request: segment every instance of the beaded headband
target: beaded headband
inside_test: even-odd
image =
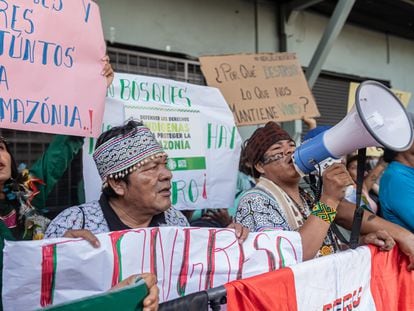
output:
[[[122,178],[138,168],[139,168],[157,157],[161,157],[166,155],[161,145],[157,142],[153,133],[146,126],[140,126],[123,135],[114,137],[97,147],[93,154],[93,158],[103,183],[103,187],[107,187],[107,179],[112,178],[117,179]]]

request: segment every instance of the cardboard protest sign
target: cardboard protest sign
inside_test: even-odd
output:
[[[63,0],[47,1],[1,0],[0,8],[0,127],[11,129],[86,136],[95,136],[99,134],[102,118],[106,84],[105,78],[101,74],[103,66],[101,59],[105,54],[105,45],[98,6],[92,0]]]
[[[104,292],[130,275],[148,272],[157,274],[160,301],[167,301],[191,293],[219,286],[233,280],[245,278],[295,264],[302,261],[302,247],[299,233],[275,230],[258,233],[250,233],[248,239],[240,245],[233,229],[221,228],[185,228],[162,227],[158,228],[146,228],[112,232],[97,235],[101,245],[100,248],[93,248],[87,241],[78,239],[72,240],[64,238],[34,241],[14,242],[6,241],[4,252],[3,287],[3,310],[31,310]]]
[[[231,109],[238,126],[263,124],[272,121],[280,122],[300,119],[305,116],[310,117],[320,116],[318,110],[305,78],[299,62],[294,53],[263,53],[261,54],[247,54],[200,57],[201,69],[209,85],[219,88]]]
[[[141,120],[152,131],[169,156],[168,164],[173,174],[171,196],[173,206],[178,209],[226,208],[233,207],[236,188],[238,164],[241,148],[241,139],[234,122],[233,116],[224,99],[218,89],[153,77],[117,73],[108,93],[106,108],[102,130],[106,130],[112,126],[121,124],[127,119],[131,118]],[[90,139],[85,142],[83,157],[86,201],[99,198],[101,182],[92,158],[95,143],[95,139]]]
[[[355,103],[355,99],[356,91],[360,83],[352,82],[350,82],[349,85],[348,101],[347,110],[349,112],[354,104]],[[391,89],[391,90],[397,97],[406,108],[407,108],[408,105],[410,101],[411,95],[411,93],[395,89]]]

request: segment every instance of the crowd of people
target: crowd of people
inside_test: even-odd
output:
[[[292,156],[296,146],[290,135],[275,122],[270,122],[259,128],[244,143],[240,160],[240,174],[248,177],[237,197],[229,215],[227,209],[206,211],[196,220],[191,213],[184,213],[174,208],[171,203],[171,184],[172,174],[167,165],[168,156],[151,131],[140,122],[131,120],[122,126],[115,127],[101,134],[97,141],[93,157],[102,181],[102,193],[98,200],[65,209],[51,221],[42,215],[47,197],[83,144],[83,138],[57,135],[41,159],[30,169],[18,170],[6,138],[0,138],[0,230],[4,239],[35,239],[57,237],[81,237],[87,239],[95,247],[99,247],[99,242],[95,235],[99,233],[135,228],[166,226],[217,226],[234,228],[240,244],[246,239],[249,233],[270,230],[298,231],[301,236],[304,260],[331,254],[345,249],[346,245],[333,228],[337,225],[347,229],[351,229],[355,207],[354,195],[346,189],[355,188],[356,177],[355,172],[356,158],[350,155],[346,164],[336,163],[325,170],[322,176],[323,186],[320,197],[315,198],[314,194],[300,186],[301,177],[293,165]],[[414,269],[414,213],[410,206],[414,191],[410,182],[414,173],[414,147],[407,151],[396,153],[386,150],[384,157],[366,176],[363,186],[364,205],[366,209],[361,228],[361,244],[373,244],[385,251],[390,250],[396,242],[410,260],[409,269]],[[156,310],[158,306],[158,290],[154,275],[144,274],[150,291],[144,302],[144,310]],[[110,86],[113,78],[113,71],[108,58],[104,58],[103,74]],[[379,201],[370,196],[370,192],[384,169],[379,188]],[[137,276],[131,276],[120,285],[129,285]],[[390,162],[386,168],[385,161]]]

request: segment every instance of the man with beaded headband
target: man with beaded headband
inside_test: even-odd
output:
[[[311,196],[303,191],[299,186],[300,176],[295,169],[291,157],[295,149],[295,144],[287,132],[274,122],[269,122],[263,127],[257,129],[245,143],[241,157],[241,170],[259,180],[256,186],[242,194],[239,200],[235,220],[247,227],[252,231],[259,231],[273,229],[297,231],[301,234],[304,260],[311,259],[317,254],[321,255],[333,253],[338,247],[334,236],[330,231],[330,225],[335,218],[337,207],[344,196],[346,186],[353,183],[344,165],[337,163],[326,169],[323,175],[324,183],[322,194],[320,201],[314,202]],[[365,238],[365,242],[370,242],[388,250],[395,244],[392,238],[385,232],[376,232],[369,235]]]
[[[125,125],[113,128],[101,134],[97,141],[93,157],[102,181],[102,193],[99,200],[68,208],[59,214],[51,223],[46,232],[46,237],[59,237],[71,230],[85,229],[95,234],[112,231],[142,227],[167,226],[189,226],[188,221],[181,212],[171,207],[170,191],[172,174],[167,167],[167,156],[161,146],[156,140],[153,133],[140,122],[130,121]]]

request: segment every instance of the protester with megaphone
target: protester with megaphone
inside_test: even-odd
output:
[[[246,142],[242,152],[242,158],[245,162],[243,166],[245,173],[259,179],[257,185],[243,194],[240,199],[236,213],[235,220],[253,231],[259,231],[271,229],[276,229],[292,231],[297,231],[301,234],[303,246],[303,260],[314,258],[316,254],[323,255],[330,254],[340,249],[335,236],[330,230],[330,225],[335,218],[337,206],[343,198],[345,193],[345,188],[353,183],[344,165],[337,163],[326,169],[323,175],[324,186],[320,200],[314,203],[311,196],[299,188],[300,175],[293,164],[292,155],[295,150],[295,144],[287,132],[274,122],[269,122],[263,128],[258,128]],[[386,232],[379,232],[375,234],[370,234],[366,241],[372,242],[384,249],[390,249],[395,243]]]

